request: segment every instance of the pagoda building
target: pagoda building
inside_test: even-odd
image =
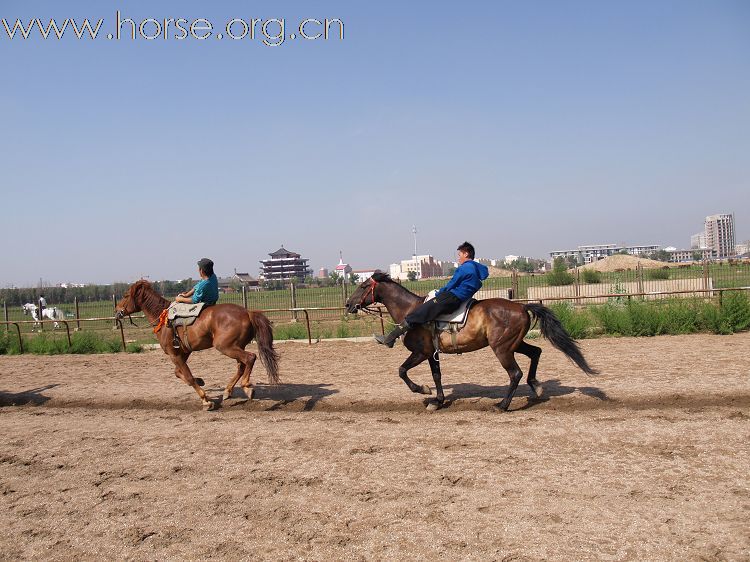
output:
[[[312,270],[307,266],[308,259],[302,258],[300,254],[287,250],[283,246],[276,251],[269,254],[270,259],[260,261],[261,265],[261,271],[260,276],[267,281],[288,281],[294,279],[302,281],[307,277],[312,276]]]

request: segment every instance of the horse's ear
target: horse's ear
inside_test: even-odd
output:
[[[390,276],[382,272],[377,271],[370,277],[377,282],[384,282],[391,281],[391,280]]]

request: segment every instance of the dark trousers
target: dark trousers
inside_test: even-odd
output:
[[[442,314],[455,311],[461,303],[459,299],[449,291],[445,291],[438,294],[435,298],[431,299],[420,306],[406,316],[405,321],[411,326],[418,326],[432,321]]]

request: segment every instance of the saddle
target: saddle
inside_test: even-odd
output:
[[[433,337],[433,342],[435,350],[435,356],[440,351],[439,342],[441,332],[449,332],[451,335],[451,345],[455,350],[457,342],[457,334],[465,327],[471,307],[478,302],[475,298],[471,298],[462,302],[455,311],[438,316],[435,320],[428,325]],[[434,291],[431,291],[426,300],[434,297]]]
[[[168,309],[167,318],[169,327],[189,326],[193,324],[205,306],[205,303],[201,303],[193,304],[173,302]]]
[[[183,331],[184,345],[188,351],[192,351],[189,343],[188,330],[188,326],[192,325],[205,307],[205,303],[199,303],[193,304],[172,302],[167,311],[167,326],[173,329],[173,346],[177,349],[181,347],[182,343],[177,330],[178,327],[183,327]]]

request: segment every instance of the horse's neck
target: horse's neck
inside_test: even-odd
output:
[[[408,313],[418,306],[423,301],[423,297],[414,294],[399,285],[390,282],[381,296],[381,301],[394,321],[398,323],[402,323]]]
[[[151,323],[158,320],[163,310],[169,307],[170,302],[157,293],[152,291],[152,296],[140,303],[140,307]]]

